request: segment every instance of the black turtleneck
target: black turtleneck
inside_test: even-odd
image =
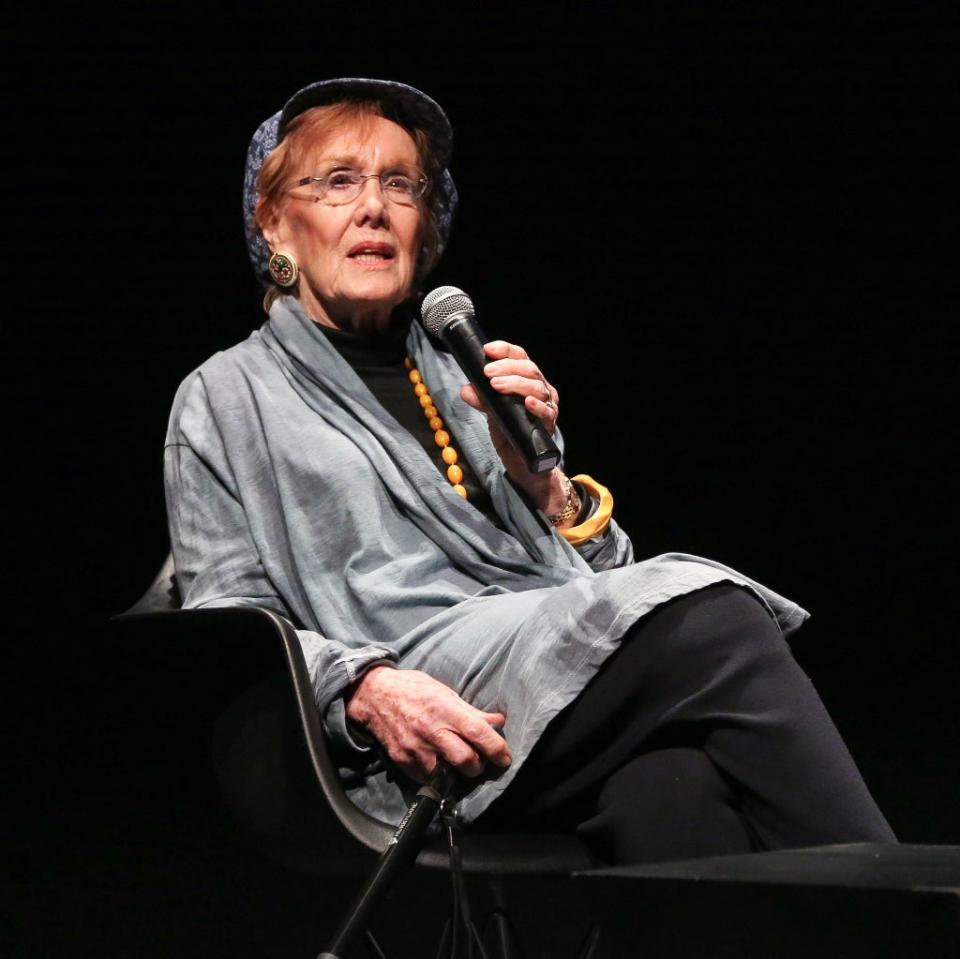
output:
[[[403,324],[386,337],[370,337],[317,324],[331,343],[387,411],[417,440],[445,478],[447,468],[441,458],[441,450],[435,443],[433,431],[429,427],[404,364],[406,337],[409,324]],[[501,529],[502,522],[493,509],[489,494],[479,482],[459,443],[456,434],[446,422],[445,429],[450,433],[452,445],[459,455],[458,463],[464,474],[462,482],[467,491],[468,502]]]

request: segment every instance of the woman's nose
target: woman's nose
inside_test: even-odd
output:
[[[387,202],[383,192],[380,180],[376,177],[369,177],[364,183],[357,201],[357,217],[361,223],[373,221],[384,224],[388,224]]]

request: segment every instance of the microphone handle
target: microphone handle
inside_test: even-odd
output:
[[[441,336],[453,354],[472,385],[477,389],[491,414],[497,421],[512,444],[524,459],[531,473],[546,473],[560,462],[560,451],[541,422],[526,409],[523,397],[502,394],[493,389],[483,369],[488,361],[483,349],[483,344],[473,314],[465,311],[451,315],[441,331]]]

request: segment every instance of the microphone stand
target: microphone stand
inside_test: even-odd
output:
[[[372,914],[399,872],[414,859],[422,845],[425,832],[452,787],[454,775],[447,763],[438,761],[437,767],[427,783],[418,790],[414,801],[407,811],[377,863],[372,874],[362,888],[326,950],[320,953],[316,959],[345,959],[348,950],[358,935],[365,929]]]

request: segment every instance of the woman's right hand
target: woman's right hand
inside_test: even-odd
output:
[[[439,757],[462,774],[471,777],[479,776],[488,761],[504,768],[509,766],[512,758],[506,740],[493,729],[506,723],[504,714],[483,712],[469,705],[450,688],[420,671],[377,666],[365,673],[346,702],[346,714],[349,719],[362,725],[376,737],[393,763],[414,781],[425,782],[434,769]]]

